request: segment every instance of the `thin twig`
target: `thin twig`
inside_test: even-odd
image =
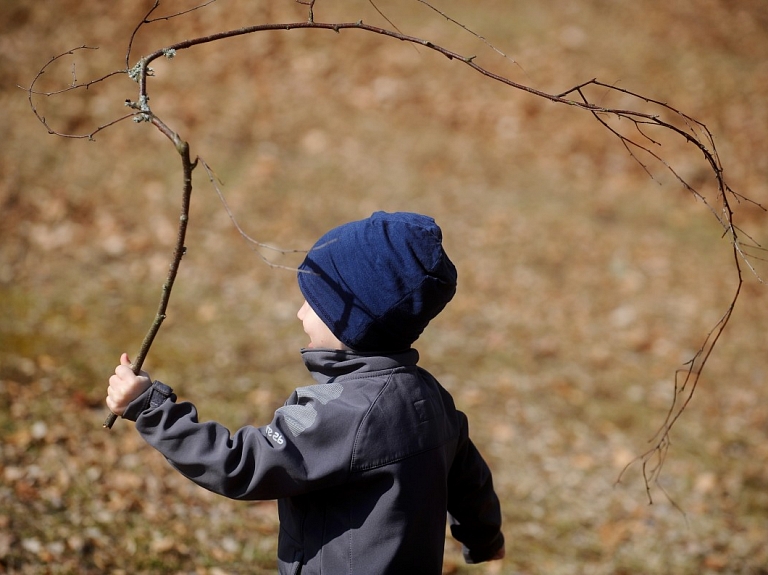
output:
[[[144,23],[150,23],[158,21],[165,21],[202,9],[218,0],[207,0],[207,1],[186,10],[181,11],[165,16],[160,16],[150,19],[145,17]]]
[[[368,0],[370,4],[379,15],[394,29],[398,32],[402,34],[402,32],[382,11],[373,0]]]
[[[286,266],[274,263],[264,256],[257,248],[266,249],[284,255],[295,253],[307,253],[308,250],[292,249],[284,249],[275,247],[257,240],[245,232],[238,222],[233,212],[230,208],[219,185],[220,181],[208,164],[203,159],[198,157],[198,159],[208,175],[209,179],[227,214],[231,221],[242,238],[249,243],[251,248],[268,266],[279,269],[285,269],[291,271],[299,271],[294,267]]]
[[[130,56],[135,38],[141,28],[147,23],[149,18],[154,11],[158,8],[160,4],[160,0],[155,0],[153,5],[142,19],[136,26],[130,35],[128,45],[126,51],[125,61],[126,69],[130,68]]]
[[[518,62],[499,49],[483,36],[470,29],[465,25],[456,20],[444,12],[434,6],[425,0],[416,0],[423,4],[453,24],[461,28],[481,41],[492,50],[520,68],[525,74],[525,71]]]
[[[50,134],[72,139],[84,139],[93,140],[95,135],[101,131],[134,116],[133,112],[99,126],[87,134],[68,134],[53,129],[42,114],[40,114],[34,102],[33,96],[43,96],[48,97],[78,89],[87,89],[93,85],[104,81],[113,76],[126,73],[125,70],[114,71],[91,81],[80,83],[74,83],[63,89],[49,92],[35,90],[37,83],[51,65],[65,56],[72,55],[81,50],[97,50],[97,47],[82,45],[54,56],[39,70],[31,82],[28,88],[18,87],[26,91],[29,105],[33,113]]]

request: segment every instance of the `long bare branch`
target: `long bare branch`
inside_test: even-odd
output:
[[[639,155],[646,155],[669,171],[685,190],[704,203],[721,226],[724,235],[732,245],[737,284],[734,294],[726,311],[708,334],[686,368],[675,373],[673,398],[664,422],[650,441],[651,447],[628,465],[620,474],[619,482],[632,463],[641,462],[646,488],[650,499],[651,487],[657,483],[671,444],[671,431],[692,399],[704,368],[729,321],[740,295],[743,283],[742,264],[746,264],[751,273],[762,281],[750,260],[758,259],[753,251],[765,251],[760,245],[735,225],[730,201],[752,201],[733,191],[725,180],[723,168],[711,133],[707,126],[665,102],[619,87],[601,82],[595,78],[578,84],[560,93],[552,94],[515,81],[481,66],[474,56],[466,56],[422,38],[405,34],[393,26],[394,30],[365,24],[361,21],[328,23],[316,22],[314,16],[315,0],[296,0],[310,9],[306,22],[272,23],[254,25],[189,39],[164,47],[142,57],[134,66],[130,66],[131,51],[136,36],[143,26],[159,20],[167,20],[206,6],[216,0],[209,0],[192,9],[161,17],[151,17],[161,3],[156,0],[131,35],[126,54],[126,69],[111,74],[128,73],[138,84],[138,99],[126,102],[133,112],[82,136],[66,135],[53,130],[33,102],[33,95],[49,96],[88,86],[112,76],[105,76],[92,82],[79,84],[74,79],[72,85],[57,92],[38,92],[33,88],[47,68],[64,55],[91,48],[82,46],[53,58],[39,71],[28,90],[29,101],[33,112],[50,133],[70,137],[92,138],[95,133],[130,117],[137,121],[151,122],[172,140],[183,159],[185,174],[185,193],[189,174],[194,166],[188,159],[188,146],[153,114],[149,106],[149,91],[150,63],[161,57],[171,57],[179,51],[223,40],[265,31],[322,30],[339,33],[349,30],[371,33],[430,49],[467,66],[482,76],[530,95],[587,112],[610,134],[618,139],[634,161],[653,178],[650,168]],[[717,186],[716,202],[709,200],[692,185],[657,151],[661,145],[653,130],[660,130],[674,135],[695,147],[713,172]],[[597,104],[586,95],[589,88],[600,88],[606,95],[614,93],[634,99],[655,112],[611,107]],[[512,60],[482,37],[424,0],[417,0],[451,22],[477,37],[493,50],[506,58]],[[249,236],[240,228],[226,204],[209,167],[203,164],[229,214],[242,236],[258,246],[267,247]],[[635,134],[631,137],[610,124],[606,118],[628,121]],[[177,266],[183,252],[183,235],[181,241],[173,258]],[[164,311],[156,317],[164,317]],[[764,210],[760,204],[752,203]]]
[[[190,202],[192,190],[192,172],[196,165],[198,160],[192,161],[190,157],[189,144],[157,117],[155,116],[150,120],[159,130],[170,139],[180,156],[182,165],[182,191],[181,210],[176,243],[166,279],[162,287],[161,297],[155,317],[147,333],[144,338],[138,354],[131,366],[134,373],[138,374],[160,328],[165,318],[172,290],[179,268],[182,259],[186,252],[185,241],[189,218]],[[103,428],[110,429],[118,417],[113,413],[109,413],[103,424]]]

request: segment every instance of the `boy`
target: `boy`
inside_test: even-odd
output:
[[[504,557],[500,507],[488,467],[468,437],[467,417],[456,409],[451,397],[429,373],[417,366],[418,352],[410,346],[456,293],[456,270],[442,248],[441,231],[432,218],[416,214],[375,212],[370,218],[336,227],[318,240],[299,268],[298,283],[305,300],[298,314],[310,342],[301,355],[316,384],[296,389],[267,426],[242,428],[234,434],[215,422],[199,423],[195,406],[177,402],[170,388],[145,374],[133,375],[126,353],[109,381],[107,404],[111,411],[135,422],[140,435],[184,475],[206,489],[233,499],[277,499],[280,521],[278,564],[280,574],[441,574],[447,512],[450,516],[452,535],[463,544],[465,558],[470,564]]]

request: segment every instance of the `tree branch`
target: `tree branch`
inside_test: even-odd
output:
[[[151,346],[162,324],[166,317],[166,313],[172,290],[181,261],[186,252],[185,240],[189,217],[190,200],[192,189],[192,172],[197,163],[197,158],[193,163],[190,159],[189,145],[157,117],[153,116],[150,122],[172,141],[181,158],[183,179],[181,209],[176,243],[166,279],[162,287],[162,293],[155,317],[143,341],[139,352],[131,367],[134,373],[138,375]],[[110,413],[103,424],[104,428],[111,429],[117,417],[114,413]]]
[[[652,172],[639,156],[646,154],[667,169],[686,190],[705,204],[718,222],[732,247],[738,285],[727,310],[707,335],[698,351],[688,363],[688,367],[675,373],[673,399],[665,420],[651,440],[651,447],[623,469],[617,482],[632,464],[640,461],[649,498],[652,485],[656,485],[669,449],[671,431],[692,398],[709,357],[728,323],[741,292],[743,262],[761,283],[762,280],[749,260],[755,256],[751,251],[764,249],[736,226],[730,200],[748,201],[764,210],[763,206],[733,191],[727,183],[711,132],[704,124],[666,103],[625,89],[603,83],[594,78],[556,94],[551,94],[517,82],[493,72],[477,63],[475,56],[465,56],[425,39],[357,21],[333,23],[316,22],[314,12],[315,0],[296,0],[309,8],[307,21],[253,25],[177,42],[146,55],[131,67],[130,58],[134,39],[143,26],[159,20],[167,20],[206,6],[216,0],[209,0],[192,9],[163,17],[151,18],[161,1],[156,0],[131,35],[126,53],[126,69],[114,72],[88,83],[78,84],[74,81],[68,88],[55,92],[37,92],[33,88],[47,68],[64,55],[91,48],[82,46],[53,58],[38,72],[28,90],[29,103],[34,114],[50,133],[71,138],[92,138],[96,133],[128,118],[152,123],[173,142],[182,159],[184,186],[178,243],[155,321],[146,337],[136,367],[137,372],[163,319],[178,265],[184,252],[184,234],[186,229],[192,170],[196,163],[189,161],[189,146],[152,113],[149,104],[148,79],[152,74],[150,64],[159,57],[172,57],[179,51],[222,40],[266,31],[325,30],[339,34],[343,30],[366,32],[425,47],[441,54],[450,60],[465,64],[481,76],[539,98],[588,112],[602,127],[619,140],[630,156],[653,179]],[[138,83],[138,100],[125,102],[134,111],[83,135],[64,134],[53,130],[34,104],[33,95],[49,96],[88,86],[125,72]],[[717,186],[716,202],[709,201],[654,149],[662,145],[653,133],[656,128],[670,133],[695,147],[713,172]],[[597,105],[587,96],[587,90],[594,87],[626,96],[653,108],[656,113]],[[468,31],[506,59],[510,59],[481,36],[434,7],[425,0],[417,0],[451,22]],[[631,138],[609,124],[606,117],[628,121],[640,138]],[[216,187],[211,169],[205,166],[209,176]],[[252,241],[239,227],[240,234]],[[742,244],[742,234],[749,243]]]

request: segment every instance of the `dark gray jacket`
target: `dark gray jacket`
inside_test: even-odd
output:
[[[216,422],[199,423],[195,406],[177,402],[169,387],[158,382],[130,405],[123,417],[135,420],[137,429],[148,443],[160,451],[175,468],[200,486],[233,499],[278,499],[280,522],[278,561],[280,574],[441,574],[445,538],[446,512],[450,513],[452,535],[463,544],[467,562],[488,561],[503,545],[500,508],[489,469],[468,436],[467,418],[455,408],[452,398],[429,373],[417,366],[418,354],[415,350],[386,356],[324,350],[302,350],[303,360],[318,384],[297,389],[266,427],[244,427],[233,434]]]

